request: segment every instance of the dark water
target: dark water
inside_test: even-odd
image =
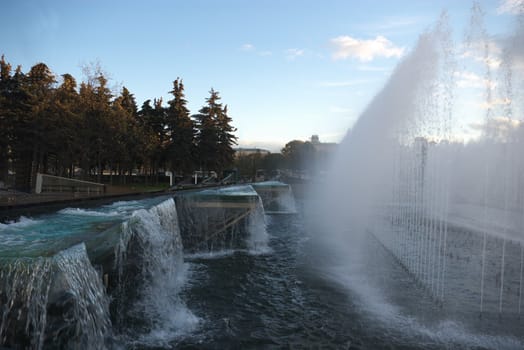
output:
[[[518,349],[522,343],[513,338],[484,335],[452,321],[448,321],[439,309],[423,291],[415,286],[409,276],[394,264],[388,253],[372,242],[366,242],[370,259],[359,259],[354,266],[338,265],[339,258],[319,249],[317,241],[311,237],[323,233],[307,231],[304,223],[306,219],[303,210],[294,215],[266,215],[267,230],[270,235],[270,252],[266,254],[253,254],[247,251],[229,251],[212,254],[185,255],[188,271],[185,284],[180,296],[188,309],[199,321],[184,333],[168,341],[137,344],[134,348],[141,349],[410,349]],[[360,273],[362,263],[366,266],[365,274]]]
[[[448,276],[444,306],[438,305],[421,285],[396,263],[394,258],[372,235],[360,233],[360,239],[348,240],[343,238],[356,234],[349,231],[333,242],[321,238],[326,236],[325,228],[310,224],[316,221],[315,212],[304,209],[312,203],[304,200],[297,203],[298,213],[265,215],[269,238],[267,250],[251,251],[246,250],[220,251],[209,254],[185,254],[182,268],[179,259],[160,249],[153,249],[147,254],[149,282],[125,287],[142,296],[123,317],[122,324],[114,324],[106,348],[119,349],[523,349],[524,330],[522,320],[515,318],[515,312],[501,315],[487,312],[480,318],[466,306],[465,300],[452,297],[465,293],[463,284],[474,285],[477,260],[449,259]],[[162,246],[166,235],[147,218],[164,218],[157,223],[172,221],[173,201],[158,206],[166,210],[141,211],[133,217],[144,219],[140,226],[147,229],[150,244]],[[113,207],[136,209],[138,203],[117,203],[100,211],[72,210],[59,212],[59,217],[73,214],[94,218],[121,215]],[[457,232],[465,240],[451,239],[450,250],[454,256],[474,248],[466,234]],[[15,225],[42,227],[43,222],[52,229],[52,221],[26,220]],[[101,348],[91,343],[80,342],[78,348]]]

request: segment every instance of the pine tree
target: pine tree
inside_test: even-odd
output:
[[[218,169],[222,171],[233,164],[235,151],[234,151],[233,147],[236,143],[237,137],[233,133],[237,130],[231,125],[232,119],[228,115],[227,104],[218,116],[217,114],[216,120],[218,137]]]
[[[10,123],[9,108],[9,104],[11,101],[10,97],[11,73],[11,65],[5,61],[3,54],[0,58],[0,182],[7,183],[9,163],[9,146],[11,141],[12,129],[12,123]]]
[[[167,156],[170,162],[170,167],[172,172],[178,171],[183,173],[192,170],[193,166],[194,144],[195,131],[194,130],[194,124],[191,119],[184,93],[184,86],[181,79],[177,78],[173,83],[173,90],[169,92],[174,96],[172,100],[168,101],[169,106],[166,112],[166,124],[170,139]]]
[[[31,179],[31,167],[32,155],[31,148],[27,144],[29,123],[31,112],[31,102],[30,95],[27,91],[25,84],[26,77],[19,65],[12,76],[9,80],[7,92],[7,101],[6,110],[7,122],[9,126],[10,138],[10,157],[13,162],[13,167],[16,173],[15,182],[15,188],[25,191],[30,191]]]
[[[103,74],[97,73],[99,75],[93,78],[88,77],[88,83],[82,83],[80,89],[80,103],[82,107],[83,131],[82,144],[84,151],[82,155],[81,167],[84,172],[83,177],[88,178],[92,169],[96,169],[97,181],[101,182],[101,174],[103,166],[108,159],[114,136],[111,129],[112,118],[111,101],[112,96],[111,92],[107,86],[107,80]]]
[[[197,130],[196,141],[197,153],[201,168],[204,170],[216,170],[218,163],[218,138],[217,117],[222,111],[222,106],[219,102],[220,98],[217,92],[211,89],[210,93],[210,97],[206,99],[207,105],[201,108],[198,113],[194,117],[197,123]]]
[[[48,67],[43,63],[38,63],[31,68],[27,75],[23,75],[19,67],[15,73],[16,84],[18,91],[24,98],[24,107],[16,112],[16,122],[14,132],[14,148],[17,154],[16,167],[16,187],[29,192],[34,187],[37,172],[45,172],[50,146],[49,132],[51,128],[56,127],[54,114],[52,113],[51,104],[53,98],[55,77]]]
[[[77,85],[76,80],[69,74],[62,74],[62,83],[57,89],[54,97],[52,109],[54,113],[59,121],[59,127],[55,127],[52,148],[57,156],[57,163],[55,167],[55,173],[60,176],[66,175],[70,177],[74,176],[74,168],[77,156],[83,151],[79,144],[81,136],[80,130],[81,120],[79,104],[79,95],[76,89]]]
[[[109,165],[111,184],[113,177],[113,171],[117,168],[121,170],[121,182],[126,183],[124,172],[131,174],[142,155],[140,135],[138,131],[138,113],[134,95],[130,93],[126,87],[123,87],[120,95],[114,100],[112,105],[113,109],[113,120],[110,126],[114,135],[113,142],[113,147],[109,155]]]

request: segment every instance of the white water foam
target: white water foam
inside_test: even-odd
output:
[[[9,221],[6,223],[0,223],[0,232],[1,230],[14,229],[23,229],[41,223],[41,220],[37,220],[33,219],[23,216],[22,216],[17,220]]]
[[[193,253],[184,255],[184,259],[189,260],[211,260],[220,259],[234,255],[238,250],[230,249],[225,249],[227,250],[213,251],[209,251]]]
[[[356,246],[349,246],[343,247],[339,245],[337,254],[344,254],[344,258],[338,260],[338,264],[318,268],[321,276],[339,285],[350,292],[359,299],[358,307],[371,319],[366,321],[374,324],[378,332],[383,334],[385,338],[390,339],[392,343],[417,344],[421,347],[425,342],[444,348],[472,348],[495,349],[524,349],[524,343],[513,336],[501,335],[489,335],[476,332],[467,328],[462,322],[447,319],[443,319],[430,326],[426,324],[415,316],[405,312],[400,306],[391,302],[386,295],[386,291],[376,283],[380,278],[369,275],[369,268],[366,263],[367,259],[361,255],[365,249],[360,249]]]
[[[197,328],[200,319],[192,313],[179,296],[179,292],[183,289],[187,281],[187,274],[188,266],[183,261],[183,252],[178,222],[176,207],[173,199],[169,199],[148,210],[141,209],[134,212],[128,222],[123,224],[123,234],[120,243],[116,249],[117,265],[121,275],[128,259],[138,259],[139,275],[135,277],[139,285],[138,297],[133,303],[130,314],[144,318],[149,325],[147,332],[143,332],[124,340],[131,344],[144,344],[150,346],[167,346],[171,342]],[[139,256],[128,257],[127,250],[131,242],[139,246]]]
[[[50,258],[41,257],[34,259],[13,259],[3,262],[0,271],[2,282],[0,286],[0,296],[4,296],[6,304],[0,309],[0,347],[4,345],[9,347],[39,349],[47,348],[51,344],[57,348],[78,349],[104,349],[106,337],[110,334],[109,301],[99,276],[91,264],[87,255],[85,245],[82,243],[62,251]],[[19,344],[20,340],[31,344]]]
[[[262,200],[258,196],[258,201],[255,209],[251,213],[248,218],[248,226],[249,236],[247,242],[248,249],[251,254],[267,254],[271,252],[271,250],[268,244],[269,240],[269,236],[267,232],[264,211]]]
[[[120,215],[121,214],[117,211],[105,212],[93,210],[84,209],[80,208],[66,208],[59,211],[58,212],[59,214],[66,215],[86,216],[105,217],[115,217]]]

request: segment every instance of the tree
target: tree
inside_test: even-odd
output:
[[[287,143],[281,152],[283,156],[287,163],[288,167],[292,170],[302,171],[305,170],[309,170],[313,168],[313,164],[315,157],[315,149],[313,145],[308,141],[293,140]]]
[[[234,159],[234,151],[232,146],[236,144],[236,136],[232,133],[237,130],[230,124],[232,120],[227,113],[227,106],[223,108],[221,103],[219,103],[220,99],[219,93],[212,88],[210,92],[210,97],[206,99],[206,104],[194,117],[197,122],[197,134],[196,138],[197,152],[201,165],[205,170],[209,170],[213,169],[219,172],[232,164]]]
[[[182,172],[192,170],[198,157],[202,168],[219,171],[232,164],[234,153],[232,146],[237,144],[227,107],[221,106],[219,93],[212,89],[206,103],[194,120],[190,116],[181,79],[177,78],[173,83],[172,97],[167,108],[162,105],[162,99],[147,100],[138,111],[134,96],[125,86],[115,99],[108,85],[108,79],[98,63],[83,67],[86,79],[78,85],[74,77],[64,73],[59,81],[45,63],[37,63],[25,75],[19,65],[13,72],[10,64],[1,55],[0,60],[0,181],[6,182],[10,169],[15,170],[15,188],[28,191],[33,188],[37,172],[73,177],[78,166],[83,172],[81,177],[88,179],[94,175],[100,183],[104,170],[110,169],[111,183],[116,169],[123,180],[136,168],[151,176],[159,174],[161,169]]]
[[[173,173],[177,170],[184,172],[191,171],[193,166],[194,144],[194,139],[195,135],[194,124],[190,117],[190,112],[186,106],[187,102],[184,95],[184,86],[181,79],[177,78],[173,83],[173,90],[169,92],[173,95],[173,99],[168,102],[169,106],[166,112],[166,124],[170,139],[167,155],[170,162],[170,168]]]
[[[13,74],[7,81],[7,86],[4,90],[4,95],[6,98],[6,105],[4,105],[4,114],[8,129],[9,155],[12,161],[16,173],[15,182],[15,188],[26,191],[30,191],[31,179],[31,150],[26,147],[27,132],[29,116],[31,112],[30,96],[25,87],[25,81],[26,77],[23,73],[19,65]]]
[[[216,120],[218,115],[222,112],[222,105],[218,102],[220,98],[217,92],[211,89],[210,93],[210,97],[206,99],[206,105],[200,109],[198,114],[193,117],[197,123],[197,130],[196,141],[197,153],[201,168],[205,170],[215,170],[218,164],[217,158],[219,158],[218,151],[218,139],[217,124]]]
[[[12,84],[11,69],[11,65],[5,61],[3,54],[0,58],[0,182],[7,182],[9,163],[9,148],[12,132],[12,123],[10,123],[9,108],[9,103],[11,102],[10,93],[10,87]]]
[[[51,128],[55,126],[51,105],[54,93],[53,88],[55,81],[54,75],[44,63],[38,63],[31,68],[27,75],[22,74],[20,66],[14,76],[15,82],[13,86],[21,100],[16,102],[19,108],[15,113],[13,135],[13,148],[16,159],[16,171],[15,186],[19,189],[27,191],[31,190],[36,180],[36,173],[45,169],[50,147],[49,132]]]
[[[233,133],[237,130],[231,124],[232,120],[227,113],[227,104],[218,116],[216,116],[216,120],[218,137],[218,169],[222,170],[233,164],[235,151],[234,151],[233,147],[236,143],[237,137]]]
[[[113,179],[113,172],[117,167],[120,171],[122,184],[126,182],[125,171],[130,175],[141,157],[142,151],[143,140],[140,139],[142,135],[139,131],[138,118],[138,113],[134,95],[124,86],[120,95],[112,102],[113,112],[113,120],[111,124],[112,131],[114,136],[113,141],[113,147],[109,155],[110,182],[112,183]]]
[[[113,146],[114,135],[111,129],[112,118],[111,101],[112,96],[111,92],[107,86],[107,78],[101,73],[96,74],[100,74],[94,78],[88,77],[88,83],[82,83],[80,89],[80,95],[83,123],[83,134],[82,138],[84,151],[82,155],[81,166],[84,172],[83,175],[87,179],[92,169],[96,169],[97,182],[101,182],[101,176],[104,163],[107,159],[112,146]]]
[[[57,89],[53,101],[52,109],[58,120],[58,124],[53,131],[54,135],[52,144],[52,148],[56,155],[55,175],[63,176],[65,172],[69,177],[73,177],[75,163],[77,159],[77,155],[82,153],[83,150],[79,144],[79,140],[81,136],[79,126],[82,122],[80,114],[79,102],[80,103],[76,80],[69,74],[62,74],[62,83]]]
[[[151,100],[146,100],[143,104],[141,109],[138,114],[138,120],[142,130],[142,137],[147,140],[146,145],[147,148],[145,153],[149,156],[147,161],[149,170],[149,175],[155,175],[155,182],[158,182],[158,175],[159,169],[165,165],[166,153],[166,149],[169,142],[169,138],[167,134],[166,119],[166,110],[162,105],[162,98],[153,100],[153,106],[151,106]]]

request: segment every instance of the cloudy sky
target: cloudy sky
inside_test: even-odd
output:
[[[470,21],[471,0],[366,0],[223,0],[119,1],[94,0],[40,1],[8,0],[3,2],[0,17],[0,51],[12,65],[20,64],[25,72],[35,63],[44,62],[58,75],[69,73],[82,80],[82,65],[98,61],[110,77],[115,89],[124,85],[135,95],[139,106],[147,99],[162,97],[166,101],[174,79],[180,77],[184,80],[190,110],[195,113],[202,106],[210,88],[218,89],[234,121],[241,146],[252,146],[279,150],[288,140],[307,139],[313,134],[319,134],[321,141],[339,141],[387,79],[396,65],[414,46],[419,35],[434,25],[443,10],[448,11],[455,38],[462,38]],[[478,0],[485,13],[486,29],[490,36],[499,37],[512,31],[520,0]],[[460,72],[458,82],[466,89],[483,83],[473,72]]]

